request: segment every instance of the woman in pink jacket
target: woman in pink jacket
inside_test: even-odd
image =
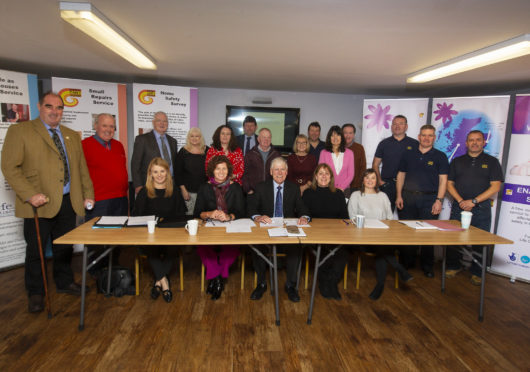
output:
[[[320,154],[319,163],[324,163],[330,166],[333,172],[335,183],[334,182],[335,187],[343,191],[350,186],[354,176],[354,156],[352,151],[346,148],[345,140],[340,127],[335,125],[330,128],[327,134],[325,148]]]

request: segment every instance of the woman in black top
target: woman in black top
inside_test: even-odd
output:
[[[194,127],[189,130],[187,136],[186,143],[180,150],[177,155],[175,171],[176,178],[182,196],[186,205],[188,215],[192,215],[194,211],[194,207],[198,190],[200,185],[207,181],[206,174],[204,170],[204,166],[206,158],[206,152],[208,148],[205,143],[202,133],[199,128]]]
[[[244,217],[245,213],[245,206],[243,194],[241,187],[238,183],[231,181],[232,169],[232,165],[229,159],[222,155],[213,157],[208,164],[207,173],[209,178],[208,182],[200,186],[195,205],[194,216],[206,220],[225,222]],[[209,281],[207,292],[212,295],[211,299],[215,300],[219,298],[224,288],[223,278],[227,278],[230,266],[235,260],[239,254],[239,250],[237,246],[226,245],[221,247],[203,246],[198,246],[197,251],[202,261],[206,268],[206,277]]]
[[[345,219],[349,218],[345,198],[342,191],[335,188],[333,172],[329,165],[321,162],[316,168],[313,174],[312,186],[306,190],[303,195],[304,204],[309,208],[312,218],[338,218]],[[338,249],[319,269],[318,278],[320,291],[323,297],[327,298],[342,299],[338,290],[338,284],[341,278],[347,261],[348,255],[344,249]],[[324,252],[329,251],[336,248],[333,246],[324,246]]]
[[[158,217],[170,217],[184,214],[184,206],[180,194],[173,191],[173,183],[168,163],[158,156],[151,161],[148,168],[146,185],[139,192],[136,198],[133,215],[137,216],[154,215]],[[172,298],[172,294],[168,277],[171,269],[176,259],[177,252],[175,247],[161,246],[150,246],[143,249],[147,255],[155,277],[154,283],[151,292],[151,297],[156,300],[161,294],[166,302],[171,302]]]

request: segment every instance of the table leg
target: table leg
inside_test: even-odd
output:
[[[445,291],[445,282],[446,276],[445,278],[446,264],[446,256],[447,246],[443,246],[443,252],[442,269],[441,288],[441,292],[444,293]],[[449,248],[452,249],[454,248]]]
[[[487,251],[487,247],[488,246],[484,245],[482,251],[482,266],[481,271],[482,269],[481,286],[480,295],[479,314],[478,320],[482,322],[483,321],[484,313],[484,303],[485,287],[486,269]]]
[[[113,259],[112,249],[108,255],[108,257],[109,261],[107,273],[107,288],[106,292],[105,297],[110,297],[113,295],[110,293],[110,289],[112,274],[112,257]]]
[[[85,305],[86,287],[86,283],[87,261],[87,257],[88,253],[87,252],[88,250],[86,245],[84,245],[83,254],[82,267],[82,271],[81,294],[81,301],[80,318],[80,322],[78,327],[79,331],[85,330],[84,329],[84,319]]]
[[[273,265],[274,287],[275,305],[276,321],[276,325],[279,326],[280,325],[279,306],[278,282],[277,267],[277,248],[275,244],[273,246]]]
[[[316,290],[317,278],[318,271],[321,251],[321,244],[317,244],[317,249],[315,263],[314,274],[313,279],[313,283],[311,295],[310,304],[307,322],[310,326],[312,319],[312,315],[314,303],[314,299]]]

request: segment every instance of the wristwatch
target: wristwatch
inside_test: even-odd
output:
[[[440,201],[443,205],[443,198],[436,198],[436,200]]]
[[[475,198],[473,198],[472,201],[473,204],[475,205],[479,204],[478,200]]]

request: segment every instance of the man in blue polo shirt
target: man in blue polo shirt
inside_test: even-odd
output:
[[[406,133],[408,126],[406,117],[402,115],[397,115],[393,118],[391,127],[392,136],[384,139],[378,144],[372,164],[372,168],[375,170],[380,181],[380,190],[384,192],[388,197],[391,203],[392,211],[395,211],[396,189],[396,178],[398,171],[399,162],[404,152],[416,149],[419,145],[417,140],[407,136]],[[382,171],[378,170],[382,162]]]
[[[442,209],[442,204],[446,189],[449,166],[446,154],[432,147],[436,138],[435,129],[431,124],[421,126],[419,137],[419,146],[415,149],[404,153],[399,164],[396,185],[396,206],[400,211],[400,219],[437,219]],[[421,247],[420,261],[425,275],[430,278],[434,277],[433,267],[434,263],[434,246]],[[415,258],[415,248],[402,250],[402,261],[405,266],[414,266]]]
[[[451,211],[451,219],[460,220],[461,211],[469,211],[473,213],[471,225],[489,232],[491,225],[491,198],[500,191],[503,180],[503,175],[501,165],[497,159],[483,151],[485,145],[484,134],[478,130],[469,131],[466,141],[467,153],[454,159],[450,165],[447,189],[454,199]],[[460,261],[463,254],[456,248],[447,249],[447,264],[446,277],[450,278],[455,276],[461,269]],[[480,285],[482,270],[473,260],[470,270],[472,274],[471,281],[473,285]],[[475,248],[476,252],[482,253],[482,248]]]

